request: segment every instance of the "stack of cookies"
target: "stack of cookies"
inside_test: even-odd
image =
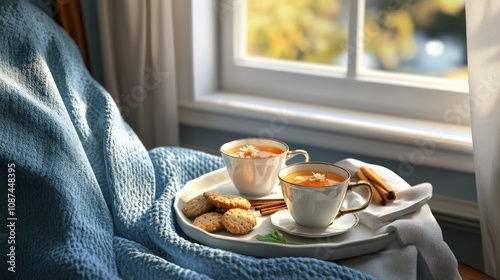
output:
[[[251,231],[255,226],[257,222],[255,215],[249,211],[251,204],[246,198],[231,194],[224,194],[212,191],[208,191],[191,199],[183,206],[182,211],[188,218],[194,218],[193,225],[209,232],[217,231],[224,228],[228,231],[234,234],[245,234]]]

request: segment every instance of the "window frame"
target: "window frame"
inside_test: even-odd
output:
[[[246,40],[239,30],[245,30],[244,13],[246,0],[237,0],[230,15],[226,14],[221,22],[221,68],[220,85],[225,90],[272,98],[348,109],[379,114],[387,114],[401,117],[428,120],[446,123],[452,121],[443,113],[448,111],[451,104],[458,104],[468,97],[468,86],[465,82],[419,75],[411,75],[369,70],[360,68],[363,45],[364,8],[366,0],[357,0],[349,1],[350,20],[349,21],[348,54],[347,71],[341,72],[333,67],[267,59],[248,58],[241,52],[243,48],[240,44]],[[469,119],[463,119],[463,125],[470,125]]]
[[[468,96],[465,90],[445,91],[439,83],[434,84],[432,90],[426,87],[421,98],[408,97],[404,94],[421,89],[421,79],[405,81],[405,85],[395,80],[387,85],[403,92],[402,96],[392,97],[391,101],[400,102],[404,101],[409,105],[420,104],[427,112],[417,117],[419,111],[405,107],[388,114],[381,101],[384,87],[377,88],[381,95],[368,100],[374,101],[379,111],[365,110],[368,105],[363,103],[344,105],[345,99],[340,98],[330,105],[320,99],[307,104],[303,102],[312,100],[310,95],[286,100],[288,90],[277,90],[278,95],[271,95],[271,90],[255,86],[258,81],[250,79],[249,88],[235,88],[221,82],[226,67],[223,56],[228,55],[218,49],[220,38],[218,32],[219,25],[231,23],[234,10],[228,9],[222,12],[219,2],[203,0],[191,0],[174,3],[179,12],[174,15],[177,74],[177,84],[179,95],[179,116],[180,124],[248,135],[274,137],[297,144],[341,151],[399,161],[403,164],[432,166],[466,172],[474,172],[469,121],[467,112]],[[341,78],[330,73],[328,78],[345,83],[339,88],[351,91],[353,87],[346,81],[359,83],[366,89],[365,96],[372,93],[377,86],[378,75],[364,76]],[[268,69],[263,73],[280,72],[275,69]],[[450,113],[447,119],[443,117],[446,112]]]

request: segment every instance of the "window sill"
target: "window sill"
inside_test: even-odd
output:
[[[180,100],[179,117],[182,124],[248,135],[276,138],[291,142],[320,148],[336,150],[404,162],[414,165],[423,165],[473,173],[474,167],[470,127],[427,121],[416,120],[376,114],[359,112],[323,106],[315,106],[251,96],[220,92],[201,96],[192,101]]]

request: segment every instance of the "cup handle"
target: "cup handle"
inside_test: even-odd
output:
[[[309,162],[309,155],[307,151],[300,149],[296,149],[298,150],[292,150],[288,152],[286,160],[287,161],[292,158],[299,154],[303,155],[305,159],[304,162]]]
[[[340,209],[336,217],[337,218],[345,214],[355,212],[366,209],[369,205],[372,199],[372,189],[369,183],[365,181],[359,181],[357,182],[349,182],[348,188],[347,191],[351,190],[356,187],[365,187],[368,191],[368,197],[366,201],[361,205],[360,206],[346,209]]]

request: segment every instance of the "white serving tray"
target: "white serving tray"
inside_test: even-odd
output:
[[[186,217],[181,210],[183,205],[190,199],[208,190],[212,190],[224,193],[239,194],[230,180],[225,167],[202,176],[187,183],[184,188],[179,191],[175,198],[174,205],[177,223],[187,235],[205,245],[247,255],[259,257],[311,257],[324,260],[335,260],[367,254],[383,249],[398,238],[395,233],[374,234],[372,230],[361,223],[347,232],[337,236],[318,238],[306,238],[295,236],[282,232],[287,240],[303,244],[297,245],[280,244],[259,241],[255,239],[256,235],[264,235],[268,233],[267,228],[274,228],[268,216],[261,216],[258,211],[253,213],[257,216],[257,225],[252,231],[244,235],[235,235],[223,230],[213,233],[207,232],[192,225],[192,219]],[[265,198],[281,197],[280,187],[276,187],[274,192]]]

